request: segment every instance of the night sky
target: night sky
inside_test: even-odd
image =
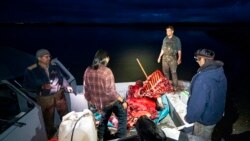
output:
[[[20,0],[1,0],[0,5],[0,23],[48,23],[55,22],[78,23],[155,23],[178,22],[198,22],[221,23],[241,23],[250,22],[250,4],[249,0],[188,0],[190,1],[182,0],[173,1],[163,0],[91,0]]]

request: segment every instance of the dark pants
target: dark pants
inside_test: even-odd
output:
[[[206,140],[207,141],[211,141],[212,135],[213,130],[215,126],[215,124],[213,125],[208,125],[208,126],[201,124],[197,122],[194,123],[193,135],[200,137]]]
[[[118,119],[118,129],[116,135],[119,138],[126,136],[127,132],[127,113],[126,111],[121,104],[117,100],[114,104],[107,106],[103,109],[103,112],[101,122],[99,126],[98,127],[98,138],[104,138],[105,131],[106,133],[108,129],[107,126],[108,121],[112,113],[114,113]]]
[[[63,89],[61,89],[56,93],[52,95],[44,96],[37,96],[37,101],[38,103],[41,107],[45,124],[46,130],[48,137],[55,132],[54,122],[54,118],[55,108],[56,108],[59,114],[60,118],[68,113],[68,109]]]
[[[176,87],[178,86],[178,82],[177,71],[177,65],[178,65],[176,60],[172,59],[174,60],[163,59],[165,60],[162,60],[162,70],[166,78],[168,78],[170,81],[170,71],[171,71],[173,86]]]

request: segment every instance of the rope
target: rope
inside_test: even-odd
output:
[[[71,136],[71,141],[73,141],[73,136],[76,125],[78,122],[82,117],[87,117],[85,116],[89,115],[89,113],[82,115],[76,122],[74,125]]]

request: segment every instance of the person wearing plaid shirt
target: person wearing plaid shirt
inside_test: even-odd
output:
[[[91,66],[87,67],[84,73],[83,79],[83,86],[85,91],[84,95],[89,104],[93,105],[97,108],[98,112],[102,115],[100,124],[98,127],[98,140],[101,141],[104,139],[104,135],[108,132],[107,124],[109,119],[113,112],[115,114],[118,119],[118,129],[116,134],[115,137],[120,138],[126,136],[127,132],[127,111],[126,113],[127,104],[124,98],[121,97],[117,92],[115,86],[115,81],[113,73],[111,69],[107,67],[107,65],[110,59],[106,51],[102,50],[98,50],[95,55]]]

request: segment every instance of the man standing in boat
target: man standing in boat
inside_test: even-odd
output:
[[[83,85],[85,90],[85,94],[84,95],[86,99],[90,104],[95,105],[95,106],[101,115],[101,121],[99,126],[98,127],[98,141],[102,141],[104,140],[104,136],[108,131],[107,124],[110,117],[112,113],[114,113],[118,119],[118,129],[116,134],[115,137],[120,138],[126,136],[127,130],[127,114],[126,107],[127,109],[127,104],[124,98],[121,97],[117,92],[115,86],[115,80],[112,72],[110,68],[107,67],[107,63],[108,64],[110,59],[106,51],[102,50],[98,50],[95,55],[91,66],[90,66],[85,70],[83,78]]]
[[[50,52],[46,49],[41,49],[36,52],[37,63],[34,64],[28,67],[25,72],[24,77],[24,88],[29,92],[37,93],[36,94],[36,98],[37,102],[41,107],[45,124],[45,126],[48,138],[52,137],[55,133],[57,130],[54,126],[54,116],[55,108],[56,108],[59,114],[60,118],[68,113],[68,109],[66,101],[64,94],[65,91],[70,92],[74,91],[67,81],[63,76],[58,66],[54,64],[51,64],[51,59]]]
[[[215,54],[212,50],[206,49],[200,49],[195,52],[195,58],[200,67],[198,70],[197,74],[194,75],[191,82],[190,91],[190,96],[187,105],[187,113],[184,119],[189,123],[194,123],[194,127],[193,134],[196,136],[202,137],[206,140],[211,140],[212,133],[215,126],[218,121],[222,118],[224,111],[226,98],[227,88],[227,80],[224,71],[223,66],[223,62],[214,60]]]
[[[170,71],[171,73],[172,79],[172,83],[175,91],[178,87],[178,82],[177,67],[180,63],[181,65],[181,58],[182,54],[181,49],[181,43],[180,39],[176,36],[174,34],[174,27],[172,26],[167,26],[166,29],[166,36],[163,40],[160,54],[159,55],[157,62],[160,63],[162,58],[162,70],[166,78],[167,77],[169,80],[170,76]]]

